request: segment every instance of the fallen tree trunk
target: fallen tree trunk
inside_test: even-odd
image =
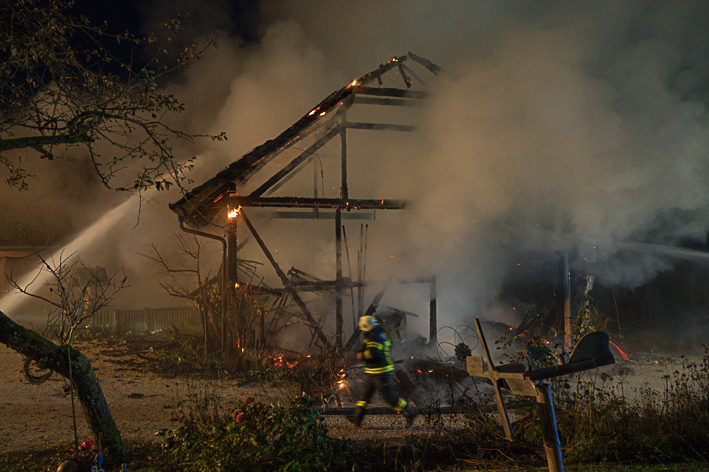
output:
[[[70,349],[72,378],[74,387],[86,419],[94,437],[95,444],[102,444],[105,453],[121,455],[124,451],[124,444],[119,431],[114,421],[98,380],[88,360],[77,351],[69,346],[58,346],[43,338],[34,331],[16,323],[0,311],[0,343],[4,344],[43,367],[51,370],[69,379],[69,368],[68,353]]]

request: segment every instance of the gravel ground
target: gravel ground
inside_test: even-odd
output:
[[[210,393],[218,395],[225,406],[237,405],[250,396],[263,403],[287,403],[298,393],[274,388],[266,382],[257,382],[239,388],[240,380],[186,380],[182,377],[172,377],[153,374],[140,368],[147,362],[134,354],[126,354],[124,341],[110,348],[97,347],[96,343],[80,342],[74,346],[90,360],[99,380],[115,421],[127,445],[163,440],[163,432],[178,427],[181,405],[190,394],[204,395]],[[19,354],[0,344],[0,453],[36,450],[60,446],[72,447],[74,436],[71,396],[67,395],[68,382],[56,375],[40,385],[30,384],[23,373],[23,359]],[[420,417],[411,429],[405,429],[405,419],[399,415],[370,415],[365,418],[362,429],[350,424],[344,416],[328,415],[325,420],[331,435],[361,441],[402,438],[407,434],[431,434],[432,430],[423,426],[424,422]],[[76,401],[76,419],[79,443],[92,438],[79,405]],[[385,406],[378,399],[372,406]]]
[[[187,380],[177,377],[158,376],[140,368],[146,361],[125,349],[126,340],[108,348],[101,344],[84,342],[75,346],[92,362],[115,420],[128,446],[148,441],[161,441],[164,431],[178,427],[179,405],[190,394],[214,393],[221,397],[223,405],[236,405],[249,395],[264,403],[286,403],[298,393],[275,389],[265,383],[254,383],[244,387],[238,387],[239,380]],[[22,372],[23,364],[21,356],[4,345],[0,345],[0,453],[35,450],[60,446],[71,447],[74,440],[71,397],[66,394],[67,383],[56,375],[41,385],[30,384]],[[428,427],[420,416],[410,430],[405,429],[405,419],[399,415],[370,415],[365,418],[362,428],[355,428],[342,416],[326,416],[326,422],[332,435],[361,441],[386,440],[395,442],[409,434],[426,435],[437,433]],[[630,395],[644,388],[664,389],[665,377],[681,366],[682,361],[679,357],[638,354],[635,360],[602,368],[610,375],[623,374],[625,395]],[[79,442],[92,438],[77,402],[76,407]],[[446,416],[443,421],[450,429],[461,426],[458,417]],[[379,400],[373,406],[384,406]]]
[[[95,371],[114,418],[127,444],[138,442],[161,440],[159,432],[177,428],[180,411],[179,402],[185,400],[189,394],[217,393],[221,398],[224,405],[240,404],[248,395],[264,402],[278,402],[280,392],[253,384],[246,387],[237,387],[239,380],[187,380],[183,378],[162,376],[138,370],[145,361],[134,355],[122,356],[116,353],[119,349],[97,349],[95,344],[78,343],[75,347],[89,359]],[[56,375],[40,385],[29,384],[23,373],[23,360],[19,354],[0,344],[0,453],[66,445],[70,447],[74,440],[74,435],[71,397],[66,393],[68,384],[64,379]],[[92,438],[78,403],[75,404],[79,442]]]

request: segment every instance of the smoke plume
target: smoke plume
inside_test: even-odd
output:
[[[352,134],[350,196],[365,198],[403,198],[412,202],[409,210],[380,214],[369,225],[368,275],[373,279],[437,274],[439,282],[439,308],[444,324],[455,324],[475,316],[484,316],[503,283],[518,272],[569,251],[574,269],[598,274],[609,283],[635,287],[669,265],[666,260],[648,253],[632,253],[619,264],[614,258],[622,244],[633,242],[672,245],[689,238],[705,240],[709,207],[709,125],[707,121],[709,6],[704,2],[555,1],[383,2],[337,3],[264,1],[248,28],[259,40],[244,40],[226,19],[233,15],[224,2],[212,0],[199,9],[220,20],[207,21],[198,11],[194,38],[223,27],[219,48],[166,87],[187,102],[187,110],[175,123],[194,133],[228,132],[227,143],[201,142],[184,149],[184,156],[199,155],[191,187],[202,183],[248,150],[279,134],[328,94],[394,56],[411,51],[444,67],[441,77],[420,74],[433,94],[424,109],[402,116],[421,130],[415,136]],[[334,272],[333,222],[292,222],[283,219],[264,226],[262,235],[286,269],[292,265],[329,280]],[[179,225],[165,203],[181,198],[174,192],[151,195],[151,203],[143,207],[138,227],[128,217],[96,254],[117,254],[139,277],[141,287],[151,287],[145,262],[135,255],[135,247],[152,242],[165,246]],[[79,173],[87,186],[65,186],[61,191],[35,184],[29,194],[13,199],[14,207],[34,206],[47,197],[81,227],[116,204],[117,196],[106,196],[86,172]],[[323,190],[328,197],[340,194],[336,166],[340,150],[324,147],[317,157],[323,170]],[[146,12],[145,29],[165,21],[168,2],[155,2]],[[395,301],[419,312],[427,297],[404,290]],[[150,304],[154,288],[135,291],[127,304]],[[348,223],[351,251],[359,242],[359,223]],[[256,247],[245,248],[244,257],[264,260]],[[555,276],[545,270],[532,275],[541,279]]]

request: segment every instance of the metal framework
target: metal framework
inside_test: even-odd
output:
[[[244,210],[253,207],[277,209],[289,208],[312,209],[312,212],[277,212],[274,216],[289,218],[335,218],[336,272],[334,282],[322,283],[323,289],[336,290],[336,345],[342,345],[343,331],[343,296],[346,289],[363,288],[362,280],[356,283],[344,278],[342,272],[343,218],[365,219],[351,210],[398,210],[406,207],[406,201],[382,198],[372,199],[350,198],[347,170],[347,130],[410,132],[415,130],[414,126],[382,123],[353,122],[347,121],[347,112],[354,104],[402,107],[418,107],[429,93],[410,89],[412,82],[408,75],[418,76],[403,63],[410,59],[420,64],[434,74],[441,72],[441,68],[421,57],[409,53],[405,56],[396,57],[331,94],[293,125],[278,136],[251,150],[209,180],[185,194],[181,200],[170,205],[170,209],[177,214],[181,223],[193,228],[204,228],[215,225],[226,230],[226,265],[229,282],[232,287],[237,283],[236,256],[236,216],[228,220],[224,216],[236,209],[264,254],[274,268],[286,290],[300,308],[314,333],[325,346],[329,345],[327,338],[298,294],[298,290],[278,264]],[[341,189],[339,198],[323,198],[317,196],[317,188],[313,197],[300,196],[279,197],[269,196],[305,167],[319,149],[339,135],[341,147]],[[247,193],[242,193],[246,183],[283,151],[291,149],[306,138],[313,138],[314,142],[255,189]],[[383,87],[382,76],[395,69],[403,79],[404,88]],[[435,279],[432,280],[431,331],[435,336]],[[370,87],[376,81],[380,87]]]

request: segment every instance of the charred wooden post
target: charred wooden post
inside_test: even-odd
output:
[[[343,296],[344,290],[342,274],[342,210],[338,206],[335,211],[336,239],[336,341],[336,345],[341,348],[343,341]],[[346,112],[343,112],[341,120],[340,130],[341,146],[341,191],[340,195],[341,199],[347,201],[349,198],[348,192],[347,171],[347,163],[346,118]]]
[[[348,190],[347,171],[347,145],[346,134],[347,126],[346,113],[343,113],[340,127],[341,149],[341,198],[344,200],[348,200],[349,196]]]
[[[344,287],[342,273],[342,234],[341,209],[337,207],[335,220],[336,230],[336,313],[336,344],[338,347],[342,346],[343,330],[343,297]]]
[[[228,279],[230,283],[228,287],[229,290],[234,291],[238,282],[237,261],[237,224],[236,217],[231,218],[227,226],[227,255]]]
[[[357,325],[357,321],[355,318],[356,313],[355,309],[354,294],[354,285],[352,282],[352,278],[351,261],[348,242],[347,238],[346,229],[344,225],[342,225],[342,230],[347,259],[348,267],[348,283],[350,291],[351,307],[353,326],[353,332]],[[343,283],[343,292],[345,288]]]
[[[318,162],[314,159],[310,158],[313,163],[313,196],[316,200],[318,197]],[[316,207],[313,211],[316,219],[318,218],[319,214],[319,209]]]
[[[430,326],[429,343],[437,343],[437,330],[438,332],[437,323],[437,280],[435,275],[431,277],[429,282],[430,286],[430,299],[429,303],[430,317]]]
[[[565,252],[563,260],[563,275],[564,294],[563,317],[564,341],[564,347],[567,352],[569,352],[571,347],[571,328],[570,324],[571,316],[571,286],[569,265],[568,252]]]
[[[358,311],[357,313],[359,319],[363,314],[363,307],[364,287],[365,247],[365,233],[364,231],[365,225],[361,223],[360,228],[360,247],[358,253],[358,290],[357,294],[358,300]]]

